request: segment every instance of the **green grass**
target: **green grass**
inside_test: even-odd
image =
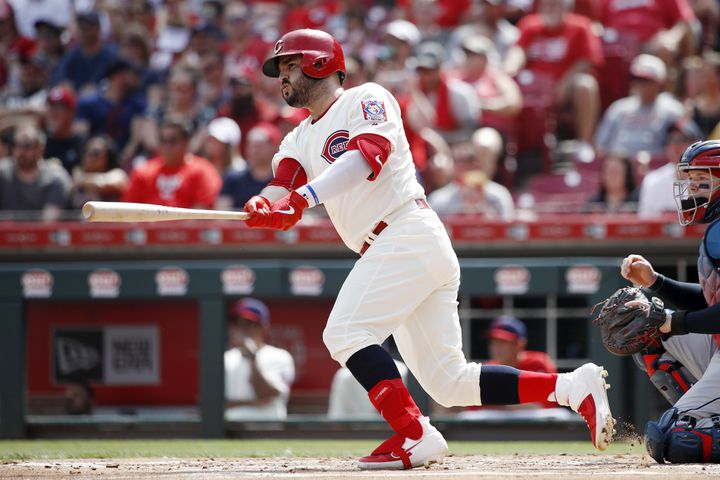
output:
[[[62,459],[81,458],[126,458],[149,457],[214,458],[293,456],[300,457],[311,456],[334,457],[365,455],[377,446],[378,442],[374,440],[302,440],[274,439],[250,440],[246,439],[230,440],[94,440],[12,440],[0,441],[0,460]],[[577,455],[598,453],[589,442],[479,442],[449,441],[451,452],[456,455],[491,454],[560,454]],[[605,453],[614,454],[629,453],[644,453],[644,448],[636,444],[615,443]]]

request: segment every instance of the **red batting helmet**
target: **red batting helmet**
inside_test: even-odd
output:
[[[308,29],[299,29],[286,34],[276,42],[274,49],[274,55],[266,60],[263,65],[262,70],[265,75],[271,77],[279,77],[278,59],[282,56],[302,54],[301,67],[304,74],[312,78],[325,78],[336,72],[340,72],[341,83],[345,79],[346,70],[342,48],[337,40],[329,34],[320,30]]]

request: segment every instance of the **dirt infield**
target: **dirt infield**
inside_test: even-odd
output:
[[[0,465],[0,479],[54,479],[58,478],[151,479],[185,478],[190,479],[265,479],[276,478],[301,480],[358,478],[371,479],[391,478],[442,479],[564,479],[669,479],[678,480],[702,478],[720,478],[720,465],[659,465],[645,455],[621,454],[617,455],[488,455],[450,456],[443,464],[406,471],[363,472],[356,469],[353,458],[325,458],[315,457],[204,459],[149,458],[145,459],[61,460],[4,461]]]

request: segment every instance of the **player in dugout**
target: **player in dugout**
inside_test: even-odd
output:
[[[333,358],[352,372],[395,434],[358,462],[360,469],[406,469],[441,461],[448,452],[446,440],[414,403],[389,353],[380,346],[392,334],[403,360],[428,394],[443,407],[553,401],[572,408],[586,419],[594,446],[604,450],[612,440],[613,425],[602,368],[590,362],[571,372],[559,374],[529,372],[502,365],[484,365],[468,362],[462,352],[457,300],[460,278],[459,263],[443,224],[427,203],[422,186],[418,183],[396,99],[379,84],[367,83],[344,91],[342,87],[346,72],[342,48],[336,39],[321,30],[303,29],[289,32],[275,43],[274,54],[263,63],[263,74],[278,78],[282,96],[291,107],[307,108],[311,114],[284,138],[273,160],[274,178],[259,194],[248,201],[243,209],[250,214],[249,227],[288,230],[300,220],[304,210],[322,203],[345,245],[360,255],[339,292],[324,331],[323,340]]]

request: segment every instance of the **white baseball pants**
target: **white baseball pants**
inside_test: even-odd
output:
[[[368,346],[380,344],[393,334],[400,354],[411,372],[429,395],[444,407],[480,405],[479,364],[467,362],[463,353],[457,299],[460,277],[458,260],[443,224],[432,210],[418,208],[411,202],[414,207],[404,207],[384,220],[389,224],[354,266],[344,283],[334,305],[323,334],[323,339],[332,357],[342,365],[356,352]]]

